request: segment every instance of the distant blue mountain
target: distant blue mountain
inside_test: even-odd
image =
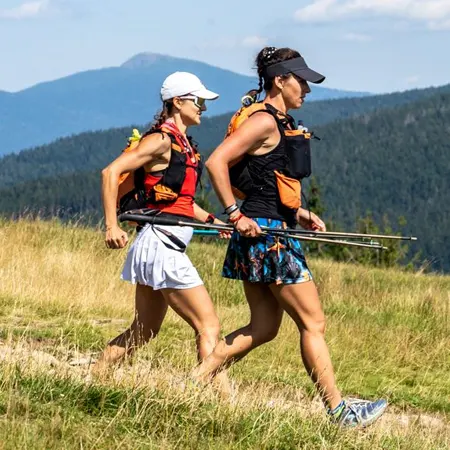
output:
[[[209,88],[221,94],[220,98],[209,106],[208,115],[217,115],[237,109],[240,104],[240,98],[245,92],[257,86],[256,78],[239,74],[196,61],[149,53],[135,55],[121,66],[88,71],[76,74],[53,81],[42,83],[16,93],[0,91],[0,155],[47,143],[57,138],[91,130],[104,129],[132,124],[151,122],[154,115],[160,107],[159,88],[164,78],[169,74],[177,70],[193,72],[198,75]],[[329,89],[313,85],[309,99],[316,100],[333,99],[347,97],[360,97],[368,94]]]

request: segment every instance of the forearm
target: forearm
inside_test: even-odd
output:
[[[116,208],[118,192],[118,175],[108,167],[102,171],[102,199],[104,211],[106,229],[117,225],[117,221]]]
[[[218,161],[208,163],[207,161],[206,167],[208,171],[212,185],[220,201],[225,208],[236,203],[236,200],[232,191],[231,184],[228,171],[228,164]]]
[[[199,221],[201,222],[205,222],[208,217],[210,213],[206,211],[198,205],[199,204],[194,203],[194,218]]]

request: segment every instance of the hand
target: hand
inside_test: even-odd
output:
[[[317,215],[310,211],[306,210],[302,208],[299,208],[296,214],[296,220],[299,225],[303,228],[307,230],[326,232],[326,225]]]
[[[232,234],[232,231],[219,231],[219,238],[224,239],[230,239]],[[226,223],[221,220],[216,218],[213,223],[216,225],[227,225]]]
[[[235,229],[244,237],[252,237],[252,238],[260,236],[262,233],[262,231],[257,223],[253,220],[243,215],[234,225]],[[232,218],[233,214],[231,217]]]
[[[105,239],[105,243],[108,248],[114,249],[118,249],[123,248],[127,245],[128,241],[128,236],[126,232],[121,229],[118,225],[113,225],[115,226],[107,227]]]

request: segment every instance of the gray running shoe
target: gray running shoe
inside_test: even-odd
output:
[[[380,399],[375,401],[359,400],[360,399],[351,401],[345,403],[345,406],[339,416],[332,419],[342,427],[346,428],[363,427],[367,427],[381,417],[381,416],[385,411],[388,405],[386,400]]]

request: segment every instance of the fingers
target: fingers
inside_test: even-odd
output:
[[[260,228],[257,223],[253,220],[246,217],[242,217],[242,219],[240,219],[236,225],[237,230],[242,236],[252,238],[260,236],[262,232]]]
[[[312,222],[312,229],[318,231],[326,231],[326,226],[324,222],[315,214],[312,214],[311,220]]]
[[[127,245],[128,241],[128,237],[127,233],[121,230],[119,234],[112,235],[108,231],[105,240],[105,244],[107,248],[114,249],[118,249],[123,248]]]

